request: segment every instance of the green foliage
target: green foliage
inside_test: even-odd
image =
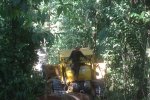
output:
[[[51,62],[54,56],[51,52],[55,51],[57,53],[53,54],[58,56],[58,51],[63,49],[72,48],[76,45],[80,44],[84,47],[91,47],[92,49],[96,49],[95,52],[97,58],[103,58],[108,64],[109,70],[106,76],[108,84],[107,83],[109,90],[108,95],[110,96],[110,100],[114,99],[114,100],[118,99],[118,100],[123,98],[129,100],[131,100],[137,96],[137,99],[141,100],[146,94],[147,89],[145,88],[147,83],[144,81],[147,75],[147,70],[145,70],[145,63],[147,62],[145,59],[146,49],[146,45],[147,33],[149,21],[149,11],[146,10],[142,2],[133,4],[129,1],[119,0],[109,1],[111,0],[104,0],[94,1],[86,0],[79,1],[77,0],[72,2],[71,11],[67,11],[67,13],[63,14],[63,4],[68,1],[63,1],[57,9],[57,13],[62,20],[61,20],[64,27],[62,29],[64,35],[60,35],[56,34],[56,41],[53,46],[50,50],[50,60]],[[142,94],[138,91],[141,91],[141,86],[145,94]],[[84,45],[85,41],[87,44]],[[75,42],[78,41],[78,43]]]
[[[123,98],[128,100],[132,100],[132,98],[136,98],[133,96],[137,95],[139,96],[139,100],[145,96],[143,94],[139,94],[134,91],[139,91],[142,85],[143,90],[146,91],[145,86],[142,84],[146,84],[143,80],[146,78],[145,75],[147,72],[145,69],[145,56],[146,48],[147,28],[146,23],[148,23],[145,18],[149,18],[148,14],[144,13],[145,12],[144,6],[138,5],[140,6],[136,5],[140,8],[132,8],[132,7],[129,2],[124,1],[120,2],[121,1],[114,1],[116,2],[107,3],[107,4],[111,5],[106,8],[102,8],[105,9],[100,12],[104,14],[102,15],[101,15],[100,19],[98,19],[100,23],[101,24],[105,23],[104,29],[101,25],[101,29],[98,35],[100,38],[101,34],[103,34],[107,33],[107,37],[103,38],[104,39],[102,42],[102,37],[99,39],[98,50],[105,50],[103,56],[105,60],[110,62],[109,65],[110,69],[107,77],[108,79],[108,86],[112,92],[118,93],[120,94],[116,96],[113,94],[109,94],[109,96],[113,95],[115,100],[116,99]],[[102,18],[107,18],[106,22],[105,21],[103,23]],[[108,27],[106,31],[105,27]],[[105,24],[107,22],[109,22],[110,23]],[[146,95],[146,92],[143,93]],[[110,11],[111,8],[111,13]]]
[[[82,46],[83,42],[79,40],[89,41],[87,44],[94,49],[94,46],[93,46],[95,39],[92,33],[93,32],[92,27],[96,28],[96,52],[97,58],[102,56],[107,62],[111,62],[110,65],[110,76],[107,83],[113,83],[116,89],[114,92],[119,94],[121,99],[125,95],[125,99],[129,99],[134,98],[139,88],[145,77],[143,74],[147,71],[143,72],[144,68],[145,56],[146,49],[147,27],[149,20],[149,14],[146,10],[142,4],[136,5],[136,7],[132,5],[129,1],[118,0],[112,1],[101,0],[98,2],[85,0],[87,1],[75,1],[71,4],[73,4],[71,14],[71,16],[69,11],[64,16],[62,21],[66,21],[62,24],[68,27],[70,31],[67,32],[64,28],[65,33],[70,35],[59,36],[59,41],[58,39],[54,47],[61,46],[57,50],[65,49],[72,47],[77,44],[73,41],[80,41]],[[64,11],[60,8],[57,9],[58,15]],[[77,33],[80,31],[82,32],[76,36],[76,34],[70,34],[72,33]],[[77,38],[80,40],[75,39]]]
[[[149,69],[146,64],[148,61],[145,55],[146,55],[147,30],[148,30],[150,20],[150,16],[148,4],[148,0],[144,1],[136,0],[131,0],[131,2],[127,0],[75,0],[71,1],[65,0],[4,0],[0,2],[0,52],[2,52],[0,55],[0,66],[1,64],[0,73],[1,78],[0,81],[0,99],[5,100],[21,100],[19,99],[28,100],[33,100],[41,91],[35,91],[35,89],[43,89],[43,81],[40,76],[35,74],[32,70],[33,65],[34,65],[38,58],[37,55],[37,49],[41,48],[41,46],[46,46],[48,54],[49,59],[49,63],[54,64],[59,63],[59,51],[63,49],[71,49],[78,45],[85,47],[89,47],[94,50],[96,57],[100,59],[104,59],[108,64],[108,68],[106,76],[106,81],[108,90],[108,95],[110,100],[118,100],[122,99],[127,100],[133,100],[137,95],[137,99],[142,100],[146,95],[146,86],[147,82],[145,81],[147,78]],[[47,29],[43,28],[46,20],[48,28]],[[55,25],[59,23],[58,30],[55,30]],[[145,95],[140,92],[144,91]]]
[[[35,73],[30,76],[29,75],[18,72],[17,73],[17,74],[15,72],[17,69],[12,73],[14,73],[16,74],[11,75],[13,76],[11,80],[11,78],[7,79],[7,82],[6,83],[1,85],[1,90],[4,90],[2,91],[1,91],[0,96],[2,100],[35,100],[37,96],[41,95],[42,92],[44,92],[44,82],[42,78],[42,77]]]
[[[53,42],[53,36],[50,32],[44,31],[40,28],[36,28],[34,24],[38,24],[39,26],[44,22],[43,18],[45,18],[41,9],[38,9],[38,6],[40,6],[42,0],[31,1],[29,0],[9,0],[5,1],[1,1],[0,4],[0,35],[0,65],[1,65],[0,70],[0,90],[1,88],[0,95],[0,99],[3,100],[35,100],[35,99],[39,94],[43,92],[44,87],[44,84],[41,76],[35,73],[32,68],[35,63],[38,59],[37,53],[37,49],[40,48],[46,41],[46,45],[50,46]],[[42,12],[40,16],[39,17],[38,12]]]

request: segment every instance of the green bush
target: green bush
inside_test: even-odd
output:
[[[0,100],[35,100],[36,97],[42,93],[43,93],[44,89],[44,82],[42,78],[38,73],[34,73],[30,75],[24,74],[19,73],[21,74],[19,75],[15,75],[17,76],[13,78],[15,79],[8,79],[7,83],[3,84],[5,85],[0,86],[1,89],[0,94]]]

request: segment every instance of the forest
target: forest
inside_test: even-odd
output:
[[[38,62],[38,58],[37,51],[46,48],[47,59],[46,63],[53,64],[59,64],[58,51],[65,49],[71,49],[78,45],[82,47],[86,47],[91,48],[94,52],[95,57],[97,62],[105,61],[109,69],[105,76],[108,89],[106,93],[108,100],[149,100],[150,96],[150,26],[150,0],[1,0],[0,3],[0,100],[36,100],[36,97],[42,94],[44,90],[45,82],[43,78],[38,72],[33,69],[33,66]]]

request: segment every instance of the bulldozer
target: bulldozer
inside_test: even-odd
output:
[[[72,62],[70,61],[68,61],[68,59],[73,49],[65,50],[61,50],[59,53],[59,63],[57,66],[53,67],[49,65],[48,66],[44,66],[46,67],[45,69],[48,74],[46,76],[49,81],[50,78],[51,82],[51,86],[53,90],[50,91],[53,91],[55,93],[69,93],[74,92],[78,93],[78,92],[87,94],[92,95],[90,96],[94,98],[96,97],[100,97],[104,95],[105,85],[105,81],[100,79],[97,79],[97,75],[101,73],[97,73],[96,69],[98,68],[96,62],[95,64],[94,57],[93,50],[92,50],[88,48],[80,48],[80,51],[90,60],[81,59],[82,64],[83,63],[80,67],[78,78],[79,79],[75,80],[74,73],[72,69],[71,70]],[[56,78],[54,79],[53,80],[52,75],[57,76],[57,80]],[[55,73],[57,74],[54,74]]]
[[[84,64],[80,66],[79,75],[77,80],[75,80],[74,74],[71,68],[72,63],[71,61],[67,62],[67,60],[69,57],[72,51],[72,49],[68,50],[63,50],[59,52],[59,56],[60,62],[59,67],[60,65],[60,79],[64,85],[65,83],[66,85],[66,91],[71,92],[81,92],[89,94],[92,94],[94,96],[99,96],[103,95],[102,91],[103,91],[102,87],[104,87],[104,80],[102,81],[96,78],[98,77],[96,77],[99,73],[96,72],[97,66],[95,63],[94,58],[93,50],[92,50],[88,48],[81,48],[80,51],[89,59],[88,61],[83,59],[81,59],[81,62]]]

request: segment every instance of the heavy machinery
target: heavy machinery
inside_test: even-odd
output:
[[[83,65],[80,66],[79,75],[77,80],[75,80],[74,74],[72,70],[71,71],[72,62],[67,62],[68,59],[72,51],[73,50],[63,50],[59,52],[60,62],[60,80],[63,81],[61,82],[67,86],[65,88],[67,92],[81,92],[91,94],[94,96],[99,95],[99,96],[104,94],[102,92],[104,89],[102,87],[104,84],[104,80],[103,82],[97,79],[96,80],[96,75],[100,73],[97,73],[96,71],[96,67],[97,67],[95,63],[94,64],[94,60],[93,51],[88,48],[82,48],[80,49],[83,54],[89,59],[91,59],[87,61],[83,59],[81,59],[81,60],[83,64]]]
[[[80,48],[81,52],[90,60],[87,60],[81,59],[82,64],[83,63],[80,67],[78,79],[76,81],[74,75],[74,74],[71,68],[72,64],[72,63],[70,60],[68,63],[68,59],[72,51],[72,49],[68,50],[61,50],[59,53],[60,62],[59,65],[44,65],[43,68],[46,75],[46,79],[48,83],[48,91],[50,91],[50,93],[55,93],[61,94],[73,92],[78,92],[88,94],[92,96],[90,97],[100,97],[104,96],[105,84],[104,80],[101,79],[97,79],[98,74],[100,75],[101,73],[96,71],[98,70],[96,69],[100,69],[98,65],[97,67],[97,63],[94,62],[94,58],[93,51],[88,48]]]

